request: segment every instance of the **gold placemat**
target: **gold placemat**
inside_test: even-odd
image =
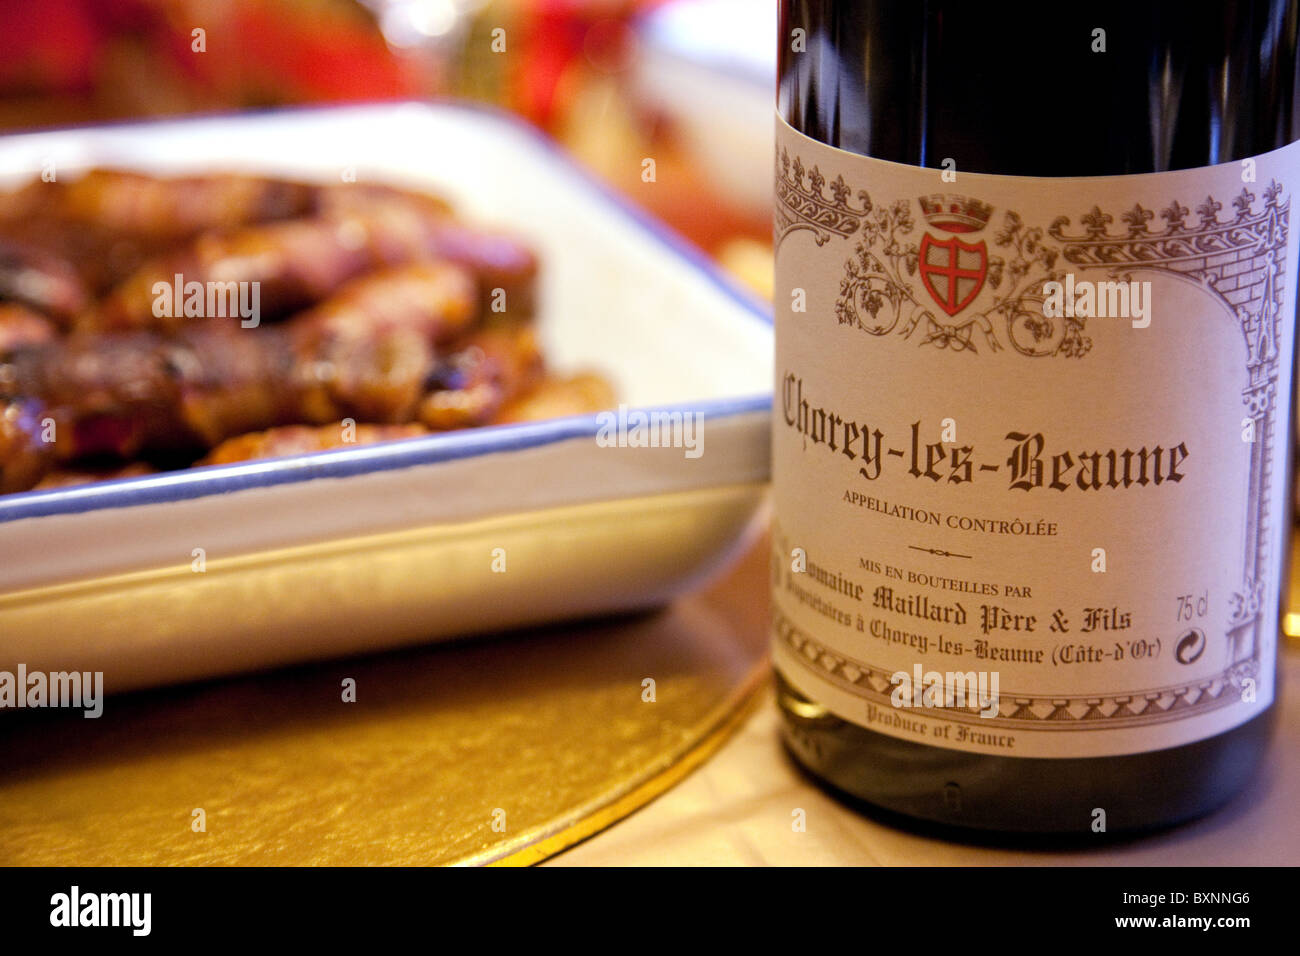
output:
[[[574,844],[654,798],[704,760],[743,718],[766,680],[766,547],[760,543],[721,583],[662,612],[333,662],[257,676],[109,698],[98,721],[67,713],[20,711],[0,716],[0,864],[124,865],[532,863]],[[355,702],[344,702],[344,681],[355,680]]]

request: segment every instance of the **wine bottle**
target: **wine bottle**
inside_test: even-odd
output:
[[[1297,247],[1289,216],[1300,187],[1297,46],[1300,0],[1224,0],[1193,5],[1162,0],[1007,6],[958,0],[781,0],[775,176],[776,328],[772,643],[786,747],[830,788],[890,813],[934,824],[991,831],[1090,835],[1161,826],[1209,812],[1239,790],[1265,756],[1275,711],[1276,665],[1291,523]]]

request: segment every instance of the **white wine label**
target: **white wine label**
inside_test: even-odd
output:
[[[1272,701],[1287,517],[1297,254],[1288,232],[1292,191],[1300,181],[1300,143],[1241,162],[1159,174],[1082,178],[1025,178],[917,168],[863,157],[809,140],[778,118],[776,177],[776,372],[773,437],[775,512],[772,621],[775,665],[792,687],[847,721],[913,742],[974,752],[1027,757],[1105,756],[1163,749],[1216,735],[1262,713]]]

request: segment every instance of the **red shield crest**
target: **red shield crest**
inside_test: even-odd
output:
[[[971,303],[983,287],[987,272],[987,248],[983,240],[976,244],[965,243],[955,237],[944,240],[937,240],[927,233],[922,240],[919,251],[919,270],[923,284],[937,304],[950,316],[954,316]]]

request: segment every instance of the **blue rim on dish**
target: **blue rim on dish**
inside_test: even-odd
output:
[[[0,495],[0,524],[26,519],[172,502],[325,478],[340,478],[530,448],[596,435],[599,427],[596,414],[554,420],[477,428],[391,442],[237,464],[184,469],[157,475],[104,481],[76,487]],[[628,201],[575,162],[559,146],[530,124],[504,111],[475,104],[437,102],[436,107],[491,115],[533,141],[557,161],[562,170],[596,195],[626,221],[668,249],[756,320],[772,325],[770,308],[723,273],[704,252]],[[644,411],[692,410],[714,419],[771,411],[772,395],[764,394],[637,408]],[[344,107],[259,111],[256,117],[363,109],[352,103]],[[222,117],[211,115],[168,120],[167,125],[212,122]],[[395,109],[410,108],[413,103],[387,102],[373,106]],[[101,124],[92,128],[159,125],[152,123]],[[416,101],[414,105],[433,109],[434,104]],[[249,119],[247,112],[232,115]]]
[[[172,502],[324,478],[342,478],[532,448],[580,438],[595,438],[599,429],[597,414],[545,421],[485,427],[348,448],[227,465],[196,467],[157,475],[103,481],[75,487],[17,493],[0,498],[0,524],[24,519]],[[771,412],[770,394],[667,406],[639,407],[638,411],[694,411],[713,419]]]

